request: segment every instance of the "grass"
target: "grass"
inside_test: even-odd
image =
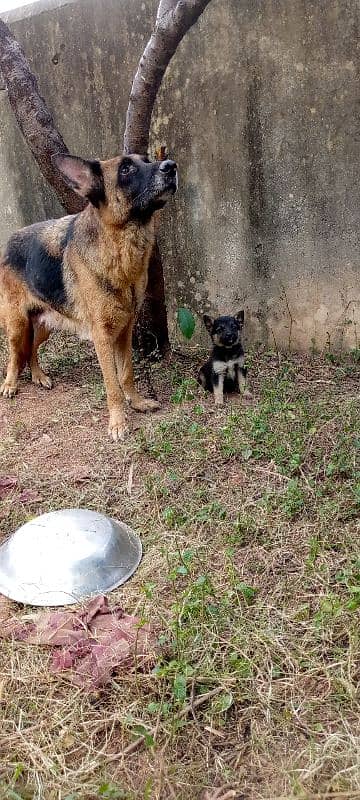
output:
[[[245,404],[232,402],[217,410],[195,383],[196,365],[180,356],[154,368],[153,379],[163,401],[163,411],[150,417],[133,416],[134,434],[125,444],[115,445],[106,438],[106,416],[101,378],[90,348],[59,336],[48,346],[43,359],[55,380],[53,393],[40,392],[24,381],[18,399],[0,407],[0,471],[17,478],[17,484],[0,503],[0,523],[4,536],[34,514],[65,506],[87,506],[126,520],[141,534],[145,558],[133,579],[110,597],[154,624],[160,647],[153,671],[117,673],[106,689],[91,696],[68,686],[66,680],[48,674],[49,651],[10,642],[0,643],[0,799],[85,800],[116,797],[125,800],[240,800],[360,798],[360,735],[359,656],[360,559],[358,546],[360,499],[359,351],[340,358],[335,355],[282,356],[256,350],[249,357],[254,400]]]

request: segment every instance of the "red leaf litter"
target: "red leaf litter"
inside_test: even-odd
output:
[[[0,638],[13,639],[36,645],[45,645],[55,648],[50,667],[51,672],[56,673],[67,671],[70,679],[75,685],[88,690],[95,690],[109,682],[114,671],[121,666],[129,668],[135,664],[142,669],[147,662],[153,662],[155,647],[155,637],[149,626],[140,623],[139,618],[127,614],[118,606],[109,609],[107,597],[100,596],[91,600],[79,610],[50,612],[44,611],[38,613],[29,621],[6,617],[9,611],[5,600],[0,615]],[[5,598],[0,597],[2,603]]]

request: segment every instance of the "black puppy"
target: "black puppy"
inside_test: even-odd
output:
[[[202,318],[213,342],[213,349],[209,360],[201,367],[198,377],[198,382],[207,390],[214,393],[215,405],[222,405],[224,392],[229,393],[240,392],[246,396],[252,396],[246,389],[246,369],[244,365],[244,353],[241,342],[241,334],[244,323],[244,311],[240,311],[236,316],[221,316],[214,320],[205,314]]]

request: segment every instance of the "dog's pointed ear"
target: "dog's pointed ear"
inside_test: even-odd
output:
[[[213,325],[213,319],[209,316],[205,314],[204,316],[203,314],[203,321],[205,326],[209,333],[213,332],[212,331]]]
[[[240,310],[235,316],[235,317],[240,324],[241,329],[242,328],[244,324],[244,310]]]
[[[99,161],[87,161],[75,156],[65,155],[60,155],[52,156],[52,162],[65,179],[68,185],[78,194],[82,197],[87,198],[97,207],[105,200],[105,193],[102,169]]]

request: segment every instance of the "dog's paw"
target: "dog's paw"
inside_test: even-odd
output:
[[[44,373],[40,368],[32,371],[32,382],[36,385],[51,390],[53,385],[51,378]]]
[[[157,411],[160,407],[160,403],[152,399],[143,397],[140,395],[135,395],[129,398],[130,407],[137,411],[142,412]]]
[[[5,398],[13,398],[16,394],[18,390],[18,385],[17,381],[12,382],[5,379],[5,381],[1,384],[0,389],[0,395],[1,395]]]
[[[216,396],[214,401],[216,406],[222,406],[224,404],[224,400],[223,397]]]
[[[126,437],[129,432],[129,428],[126,423],[122,424],[115,423],[111,423],[108,428],[108,432],[110,437],[115,442],[124,441]]]
[[[252,399],[253,397],[253,395],[250,390],[246,389],[241,393],[244,399]]]
[[[129,427],[125,415],[119,412],[112,413],[110,416],[108,431],[109,435],[115,442],[124,440],[129,432]]]

